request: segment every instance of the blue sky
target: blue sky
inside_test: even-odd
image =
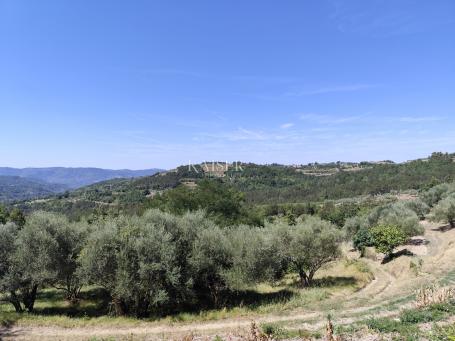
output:
[[[0,165],[17,167],[36,166],[89,166],[136,169],[154,167],[170,168],[182,164],[207,160],[294,163],[391,159],[398,161],[424,156],[434,151],[455,151],[455,4],[453,0],[415,1],[357,0],[280,1],[264,0],[119,1],[0,0]]]

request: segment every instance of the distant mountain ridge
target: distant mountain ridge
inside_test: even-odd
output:
[[[154,175],[163,170],[155,168],[140,170],[133,170],[125,169],[117,170],[97,168],[74,168],[60,167],[38,168],[22,168],[0,167],[0,176],[17,177],[25,178],[29,180],[43,181],[49,184],[54,184],[63,185],[70,189],[86,186],[95,183],[117,178],[130,178]]]
[[[68,189],[67,186],[59,184],[52,184],[44,182],[44,181],[29,179],[17,176],[4,176],[0,175],[0,202],[18,201],[20,200],[41,198],[50,196],[64,191]]]

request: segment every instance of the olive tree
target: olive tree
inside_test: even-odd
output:
[[[439,202],[433,209],[432,212],[431,220],[436,221],[443,221],[449,223],[450,227],[453,228],[455,227],[455,194],[452,194]]]
[[[195,289],[201,293],[208,292],[212,301],[216,307],[219,305],[221,294],[228,289],[227,277],[229,271],[233,266],[233,249],[230,241],[227,236],[226,232],[217,227],[200,231],[192,249],[192,254],[189,261],[194,275],[194,279]]]
[[[76,275],[77,258],[84,242],[85,235],[83,226],[69,223],[65,216],[44,212],[34,212],[27,220],[23,228],[17,231],[13,244],[14,248],[10,256],[10,263],[8,280],[11,290],[15,292],[16,297],[23,302],[25,309],[32,312],[39,287],[49,285],[65,291],[68,299],[73,299],[77,298],[81,285]]]
[[[252,271],[255,273],[253,277],[255,281],[265,281],[272,282],[281,279],[287,272],[289,265],[288,251],[286,247],[287,242],[290,240],[288,232],[289,226],[283,222],[276,221],[272,224],[266,224],[266,228],[258,228],[253,231],[255,235],[250,242],[245,237],[245,243],[249,243],[252,247],[254,251],[254,255],[252,256],[254,263]]]
[[[17,253],[15,258],[24,278],[39,285],[44,284],[49,285],[61,290],[65,291],[67,299],[73,300],[77,299],[81,286],[80,281],[76,274],[77,266],[77,259],[84,244],[87,233],[87,229],[85,225],[81,223],[70,223],[65,216],[46,212],[34,212],[27,220],[24,227],[18,234],[17,242],[18,246]]]
[[[5,224],[0,224],[0,292],[4,293],[8,301],[13,304],[16,312],[22,312],[23,310],[21,299],[18,292],[19,286],[13,267],[13,255],[15,252],[15,241],[19,227],[12,223],[7,223]]]
[[[442,183],[444,184],[437,185],[433,187],[427,191],[422,193],[421,198],[428,206],[432,207],[438,204],[438,202],[442,200],[442,199],[455,192],[455,183]]]
[[[368,227],[368,223],[366,217],[362,216],[355,216],[347,219],[343,227],[344,232],[345,234],[345,238],[348,240],[352,239],[360,230],[364,230]]]
[[[420,220],[424,220],[426,216],[430,211],[430,207],[423,201],[420,199],[413,199],[415,200],[404,201],[403,203],[404,207],[405,207],[415,212]]]
[[[287,257],[291,266],[298,272],[302,288],[312,285],[313,279],[316,272],[324,265],[338,258],[341,253],[339,245],[342,240],[343,235],[340,230],[330,223],[319,218],[308,216],[304,220],[299,222],[294,226],[290,226],[286,231],[279,227],[276,232],[281,234],[281,245],[283,252]]]
[[[174,263],[176,251],[175,246],[170,243],[171,236],[163,230],[163,226],[146,225],[138,224],[123,217],[120,221],[111,221],[102,225],[91,235],[87,244],[81,253],[80,261],[81,267],[80,274],[90,284],[95,284],[104,287],[110,294],[115,311],[119,315],[132,314],[138,316],[146,316],[153,307],[161,305],[172,299],[168,292],[167,287],[178,281],[178,269]]]
[[[195,284],[193,264],[195,258],[194,244],[196,239],[206,231],[212,231],[213,223],[204,218],[200,213],[191,213],[178,217],[156,210],[146,211],[142,217],[121,217],[98,223],[81,253],[80,260],[80,274],[88,284],[94,284],[104,287],[110,295],[116,314],[120,315],[127,314],[139,316],[144,316],[154,313],[161,313],[174,308],[192,297],[192,289]],[[209,250],[203,250],[204,243],[200,243],[202,249],[197,252],[205,252],[210,256],[211,244],[207,242]]]
[[[419,218],[415,212],[409,208],[403,202],[400,202],[377,207],[368,215],[367,220],[368,227],[372,227],[378,225],[392,225],[400,228],[405,235],[409,237],[423,234],[424,230],[419,222]]]

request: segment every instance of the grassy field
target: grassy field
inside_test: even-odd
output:
[[[68,328],[107,325],[122,325],[129,326],[140,325],[144,323],[169,323],[211,321],[236,317],[254,317],[267,314],[279,314],[286,315],[300,308],[307,310],[315,309],[323,301],[331,297],[355,292],[369,283],[373,277],[366,264],[361,261],[345,260],[328,265],[316,275],[314,287],[306,289],[298,288],[297,275],[288,275],[284,280],[273,285],[263,284],[254,287],[247,291],[236,293],[232,304],[218,309],[204,309],[196,307],[168,316],[158,316],[146,319],[138,319],[131,317],[114,317],[110,315],[109,299],[101,288],[87,287],[82,290],[80,302],[72,303],[64,299],[63,292],[50,288],[44,289],[39,292],[35,306],[35,312],[19,314],[15,313],[12,305],[3,301],[0,305],[0,323],[4,326],[18,325],[25,326],[58,326]]]

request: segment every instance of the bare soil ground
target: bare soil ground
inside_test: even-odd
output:
[[[425,236],[414,238],[413,242],[400,249],[402,255],[385,264],[381,264],[381,260],[371,259],[366,260],[374,274],[375,279],[363,289],[348,295],[338,293],[320,302],[317,307],[310,310],[306,307],[301,307],[293,311],[279,314],[253,316],[256,323],[278,322],[287,328],[314,331],[325,328],[326,316],[330,313],[335,324],[339,325],[348,324],[365,319],[372,316],[376,317],[395,316],[403,309],[413,307],[414,291],[422,286],[434,283],[441,283],[441,285],[455,285],[455,229],[451,230],[423,220],[422,224],[425,228]],[[250,326],[252,319],[239,317],[207,322],[179,323],[166,323],[142,322],[132,325],[81,327],[69,328],[42,326],[16,326],[0,329],[0,340],[146,340],[181,339],[184,335],[193,334],[211,340],[216,334],[233,339]],[[374,336],[368,336],[367,340],[375,340]]]

